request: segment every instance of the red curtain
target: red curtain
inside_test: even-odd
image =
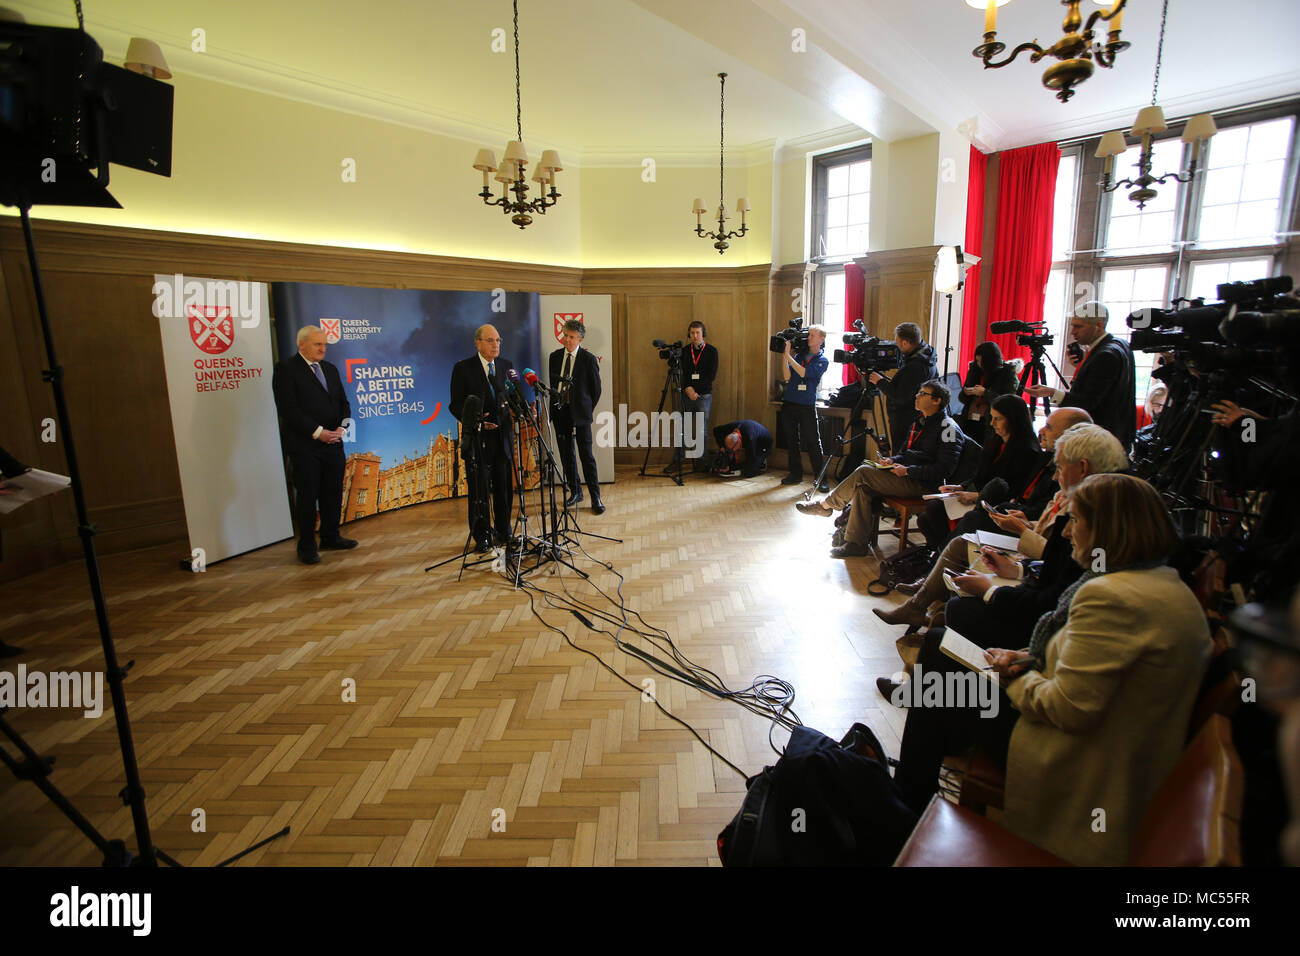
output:
[[[844,268],[845,280],[844,331],[851,331],[855,320],[864,318],[865,283],[865,271],[855,263],[850,261],[846,263]],[[842,380],[845,385],[858,381],[858,373],[850,363],[845,363],[842,368]]]
[[[974,146],[970,147],[968,203],[963,252],[983,256],[982,242],[984,227],[984,215],[987,156]],[[959,360],[954,370],[964,378],[966,368],[973,359],[975,348],[978,343],[978,318],[980,282],[984,264],[982,260],[966,272],[963,293],[963,309],[961,322]]]
[[[1035,322],[1042,320],[1045,290],[1051,267],[1054,197],[1060,150],[1054,143],[1046,143],[1001,153],[995,240],[987,317],[988,323],[1011,320]],[[998,344],[1005,358],[1026,357],[1029,351],[1016,343],[1014,334],[991,335],[987,337]]]

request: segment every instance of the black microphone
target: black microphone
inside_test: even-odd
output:
[[[668,343],[661,339],[655,339],[652,341],[652,345],[657,348],[668,348]]]
[[[1009,320],[1005,321],[994,322],[989,325],[990,332],[999,334],[1008,333],[1027,333],[1036,334],[1038,330],[1036,326],[1030,324],[1022,320]]]
[[[506,372],[506,384],[507,400],[513,410],[522,417],[527,415],[527,407],[520,389],[520,377],[518,371],[512,368]]]
[[[1000,477],[996,477],[987,482],[980,491],[980,499],[994,506],[1003,504],[1012,498],[1010,488],[1006,480]]]
[[[476,433],[482,423],[483,401],[480,395],[471,393],[466,397],[462,410],[461,421],[467,435]]]

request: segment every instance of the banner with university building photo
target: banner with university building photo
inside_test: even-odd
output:
[[[326,335],[326,360],[338,368],[352,412],[353,427],[346,438],[342,521],[347,522],[408,505],[465,495],[466,479],[459,453],[460,427],[449,411],[451,370],[456,362],[475,354],[474,331],[483,324],[495,325],[502,340],[500,354],[520,370],[538,364],[538,296],[534,293],[478,292],[365,288],[303,283],[275,283],[272,288],[276,338],[281,359],[297,353],[296,332],[304,325],[318,325]],[[525,440],[517,448],[531,488],[539,480],[533,442]],[[532,390],[524,385],[524,398],[532,402]]]
[[[567,319],[576,318],[584,323],[587,332],[581,346],[591,351],[598,360],[602,387],[601,397],[594,410],[597,422],[614,418],[614,384],[616,366],[612,344],[612,297],[605,295],[540,295],[538,320],[541,345],[540,365],[533,366],[541,379],[549,384],[549,356],[557,348],[562,348],[562,326]],[[596,440],[598,429],[593,424],[593,450],[601,483],[611,483],[615,480],[614,461],[615,444]]]
[[[267,288],[264,284],[198,278],[179,275],[155,275],[153,313],[158,318],[193,570],[292,536],[292,524],[271,385],[273,370]]]

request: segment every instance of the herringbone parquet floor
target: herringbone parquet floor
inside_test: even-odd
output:
[[[426,575],[424,567],[458,550],[464,538],[464,502],[443,502],[383,515],[349,526],[359,550],[324,554],[321,566],[301,566],[287,541],[191,574],[177,570],[177,549],[159,548],[101,559],[120,661],[134,661],[125,689],[155,842],[185,865],[210,865],[289,824],[291,833],[248,856],[240,865],[717,865],[715,837],[739,806],[745,782],[639,691],[652,676],[654,697],[748,775],[773,762],[768,721],[738,706],[672,682],[613,645],[614,626],[586,615],[604,634],[537,599],[542,618],[637,685],[629,687],[532,615],[528,597],[484,565],[457,581],[454,565]],[[761,674],[778,675],[796,687],[795,709],[803,722],[838,738],[853,721],[865,721],[896,754],[904,714],[879,698],[873,678],[897,671],[896,636],[869,613],[874,559],[829,559],[830,521],[798,515],[778,473],[748,480],[690,479],[684,488],[627,469],[606,492],[607,514],[578,511],[583,529],[624,539],[620,544],[589,538],[586,550],[621,573],[626,606],[670,633],[683,654],[739,689]],[[40,753],[58,758],[52,780],[104,834],[134,842],[107,686],[104,714],[95,720],[69,710],[14,709],[6,717]],[[26,655],[4,661],[5,670],[103,670],[83,565],[77,562],[0,587],[0,638],[27,647]],[[0,781],[0,864],[98,864],[98,851],[33,787],[6,774]],[[535,572],[533,585],[598,603],[599,595],[576,574]],[[612,573],[584,558],[577,565],[611,595],[619,583]]]

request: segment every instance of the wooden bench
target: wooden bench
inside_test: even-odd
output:
[[[1131,844],[1129,864],[1136,866],[1240,866],[1240,824],[1244,794],[1244,773],[1231,741],[1231,725],[1223,715],[1213,715],[1186,749],[1146,809]],[[1060,866],[1069,864],[964,806],[955,806],[936,794],[897,859],[894,866]]]

